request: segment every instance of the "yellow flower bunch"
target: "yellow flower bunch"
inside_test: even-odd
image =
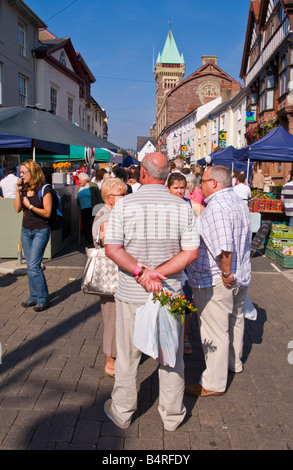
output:
[[[184,294],[182,296],[178,293],[175,295],[171,293],[166,290],[160,292],[156,292],[156,294],[153,298],[153,302],[159,301],[162,306],[167,305],[170,312],[175,318],[179,315],[181,315],[181,322],[183,323],[186,308],[190,310],[191,313],[197,311],[193,304],[186,299]]]
[[[54,163],[53,166],[54,169],[61,169],[63,168],[67,169],[71,167],[71,163],[69,162],[57,162],[59,163]]]

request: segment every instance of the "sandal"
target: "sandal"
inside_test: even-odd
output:
[[[188,341],[184,341],[184,355],[188,355],[192,354],[193,350],[192,351],[192,347],[189,341],[187,340]]]

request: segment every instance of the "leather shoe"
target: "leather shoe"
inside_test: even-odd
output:
[[[32,307],[36,305],[36,302],[28,300],[23,302],[22,301],[21,306],[25,308]]]
[[[36,304],[34,308],[34,309],[36,312],[40,312],[45,310],[49,308],[49,303],[45,303],[47,304]]]
[[[196,396],[196,397],[199,396],[203,397],[208,396],[219,396],[224,395],[225,392],[223,392],[211,391],[206,389],[200,384],[190,384],[185,386],[185,393],[189,395]]]

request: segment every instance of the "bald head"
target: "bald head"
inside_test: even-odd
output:
[[[164,184],[170,172],[170,166],[168,160],[166,156],[158,152],[154,152],[146,155],[143,159],[141,165],[142,170],[141,175],[142,184]],[[144,178],[148,179],[143,180],[143,175],[144,173]]]

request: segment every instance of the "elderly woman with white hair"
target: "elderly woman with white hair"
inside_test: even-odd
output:
[[[111,212],[116,202],[127,194],[127,185],[119,178],[114,178],[110,178],[105,180],[101,188],[102,197],[105,203],[94,218],[92,233],[94,245],[96,247],[104,245],[105,236],[107,227]],[[117,354],[116,345],[116,309],[114,296],[100,296],[100,302],[104,325],[103,334],[103,351],[106,355],[105,376],[110,377],[115,377],[114,367]]]
[[[86,173],[82,172],[78,174],[78,179],[80,183],[79,189],[77,195],[77,200],[80,211],[84,234],[84,243],[90,245],[92,244],[92,226],[94,218],[92,214],[94,206],[99,204],[103,204],[103,202],[99,188],[95,183],[90,182],[90,177]]]
[[[205,208],[204,203],[205,205],[204,200],[201,189],[200,188],[195,175],[193,173],[189,173],[189,174],[184,175],[186,179],[187,183],[187,194],[186,196],[190,201],[195,214],[195,216],[199,216],[204,209]]]

